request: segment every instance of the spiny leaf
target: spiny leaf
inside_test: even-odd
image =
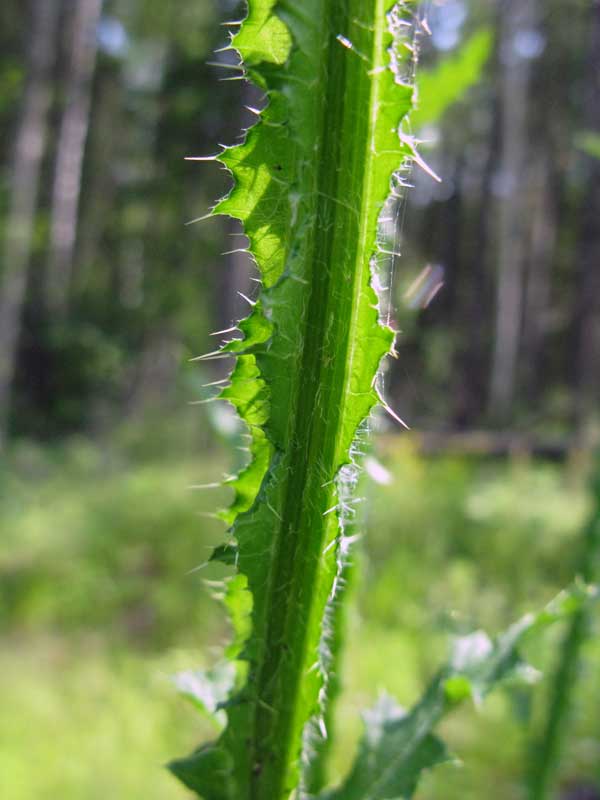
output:
[[[227,599],[233,609],[251,609],[250,615],[238,613],[236,642],[246,641],[238,655],[248,679],[227,704],[228,725],[218,742],[172,767],[181,780],[207,800],[284,800],[298,786],[303,733],[307,720],[322,715],[325,661],[322,650],[322,621],[336,584],[342,505],[338,489],[353,458],[351,448],[358,428],[379,399],[374,385],[380,362],[391,346],[394,332],[379,324],[378,298],[371,285],[372,267],[378,260],[378,219],[391,190],[391,175],[414,155],[413,141],[398,128],[412,105],[412,20],[408,3],[380,0],[250,0],[247,19],[233,40],[251,79],[265,91],[268,103],[242,146],[225,149],[219,159],[233,174],[234,188],[212,210],[241,220],[261,276],[262,292],[248,319],[239,325],[245,337],[224,347],[239,358],[222,398],[232,403],[249,426],[253,461],[232,483],[236,496],[227,517],[237,549],[220,549],[215,557],[235,563],[242,581],[232,583]]]
[[[320,795],[318,800],[398,800],[412,797],[422,771],[452,759],[443,742],[430,732],[437,707],[432,703],[430,710],[431,721],[425,715],[407,714],[388,696],[383,696],[373,708],[363,714],[365,730],[354,765],[347,779],[342,786]],[[424,732],[420,731],[424,724],[428,729]]]
[[[444,746],[433,734],[435,727],[446,714],[468,698],[480,701],[496,686],[511,679],[527,679],[531,674],[519,655],[519,648],[530,638],[540,634],[549,625],[575,615],[598,592],[590,587],[575,585],[572,589],[561,593],[539,613],[526,615],[494,641],[480,631],[457,640],[449,664],[438,673],[420,700],[409,713],[403,714],[387,699],[382,700],[365,718],[365,733],[354,764],[347,778],[339,788],[319,794],[318,800],[409,800],[413,795],[422,772],[450,758]]]

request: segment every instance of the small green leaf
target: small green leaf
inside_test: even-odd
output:
[[[575,146],[590,156],[600,159],[600,134],[592,131],[584,131],[577,134],[575,141]]]

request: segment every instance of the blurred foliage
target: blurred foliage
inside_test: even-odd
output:
[[[64,52],[55,65],[50,144],[44,162],[12,408],[13,442],[0,467],[0,670],[0,796],[10,799],[183,798],[185,794],[161,767],[167,758],[208,733],[171,689],[167,675],[182,668],[209,666],[228,631],[203,579],[220,575],[194,569],[222,536],[220,524],[208,516],[219,503],[219,491],[191,492],[185,486],[213,482],[230,460],[212,442],[209,418],[222,443],[239,445],[239,430],[230,414],[213,406],[185,411],[184,402],[206,396],[204,385],[224,376],[186,363],[187,357],[214,348],[207,334],[236,320],[235,291],[243,287],[246,265],[219,253],[242,245],[214,221],[186,227],[183,222],[202,215],[229,183],[214,167],[183,162],[183,156],[213,154],[218,142],[233,143],[247,120],[242,104],[261,104],[250,88],[207,60],[227,39],[221,20],[236,17],[236,2],[163,2],[159,0],[107,0],[100,30],[78,228],[78,250],[68,316],[62,321],[46,313],[43,287],[50,219],[50,188],[64,78]],[[581,221],[598,203],[593,158],[598,152],[598,129],[589,92],[594,74],[589,0],[538,2],[535,23],[513,42],[501,40],[503,15],[510,4],[449,1],[429,4],[434,37],[423,37],[420,104],[413,126],[438,130],[426,158],[445,180],[431,189],[416,171],[394,286],[401,324],[400,359],[389,383],[395,405],[414,427],[485,424],[497,267],[497,211],[527,190],[527,223],[544,207],[539,225],[551,250],[536,253],[529,223],[523,232],[529,252],[519,278],[523,293],[534,274],[547,281],[543,304],[525,308],[517,390],[509,424],[543,432],[570,430],[577,399],[576,355],[579,329],[600,293],[585,290],[583,258],[599,263]],[[524,610],[545,603],[574,573],[578,533],[589,503],[570,471],[546,463],[453,458],[421,459],[410,446],[398,443],[380,456],[395,478],[390,486],[367,486],[367,533],[359,556],[364,572],[351,622],[335,769],[341,776],[360,732],[359,709],[372,704],[383,688],[410,706],[445,655],[449,636],[479,627],[497,632]],[[463,709],[442,731],[466,766],[447,765],[425,778],[421,800],[503,800],[522,797],[530,729],[544,719],[542,694],[493,696],[482,713]],[[585,780],[599,784],[600,738],[597,716],[598,635],[587,643],[561,779],[565,785]],[[517,44],[531,70],[526,134],[529,145],[517,187],[506,186],[500,168],[501,85]],[[0,3],[0,125],[14,131],[24,86],[29,4],[8,0]],[[427,262],[444,266],[445,287],[430,305],[406,310],[402,295]],[[0,138],[0,239],[5,238],[13,133]],[[551,665],[560,639],[558,633],[533,660],[540,666]],[[529,324],[539,323],[539,349],[530,352]]]
[[[581,150],[593,157],[600,159],[600,134],[592,131],[583,131],[576,138],[576,146]]]
[[[480,81],[483,69],[490,54],[493,42],[493,35],[491,29],[485,28],[474,32],[460,47],[456,53],[452,53],[443,59],[434,67],[421,70],[418,79],[418,107],[411,115],[411,125],[416,130],[439,121],[446,109],[461,99],[471,87]]]
[[[0,777],[11,789],[10,800],[61,795],[66,800],[107,796],[182,797],[186,795],[158,769],[160,762],[191,738],[209,737],[210,729],[194,730],[196,714],[187,712],[166,678],[176,670],[213,665],[228,629],[203,580],[220,576],[194,568],[222,537],[221,523],[197,513],[211,511],[224,497],[213,491],[187,492],[187,484],[212,482],[226,461],[221,451],[208,451],[198,460],[194,415],[186,425],[156,422],[151,429],[130,426],[100,449],[83,438],[50,450],[23,444],[12,452],[1,473],[0,619],[4,630]],[[344,667],[345,692],[340,706],[334,772],[343,774],[360,732],[359,709],[372,704],[384,688],[409,706],[446,656],[449,638],[482,627],[495,633],[525,610],[545,604],[574,575],[578,533],[590,503],[577,476],[556,465],[518,460],[512,463],[460,458],[421,459],[408,442],[386,443],[380,461],[394,478],[388,486],[365,483],[367,531],[358,557],[362,567]],[[484,794],[494,800],[518,796],[524,781],[530,726],[543,718],[543,693],[523,696],[509,692],[489,699],[482,714],[466,709],[443,724],[442,734],[467,767],[445,766],[425,778],[419,796],[425,800],[460,800]],[[577,691],[573,727],[561,776],[592,779],[600,747],[596,716],[585,713],[594,701],[593,671],[600,666],[597,638],[586,645],[582,678]],[[552,666],[560,631],[529,656],[536,667]]]
[[[2,711],[0,718],[0,791],[6,800],[48,800],[59,797],[65,800],[104,800],[108,797],[125,800],[142,796],[148,800],[182,799],[187,796],[168,775],[163,765],[174,745],[184,748],[191,737],[202,738],[210,733],[174,694],[168,675],[193,656],[182,652],[142,659],[134,654],[109,654],[99,647],[97,638],[71,643],[44,637],[32,642],[12,641],[0,653],[0,668],[3,674]]]
[[[185,227],[185,221],[200,215],[228,184],[225,177],[207,169],[200,180],[197,169],[183,158],[214,149],[216,141],[236,138],[239,118],[229,110],[240,106],[241,86],[217,81],[218,70],[206,62],[225,34],[218,21],[223,10],[211,2],[196,4],[116,0],[107,4],[97,35],[99,50],[92,95],[90,127],[83,170],[77,236],[76,258],[67,317],[60,318],[47,312],[45,283],[49,224],[52,211],[48,189],[43,189],[39,201],[30,283],[25,303],[13,396],[11,430],[17,434],[48,439],[114,421],[125,403],[131,411],[142,414],[155,397],[168,402],[181,386],[182,361],[206,345],[209,331],[224,324],[213,298],[222,294],[226,280],[215,265],[223,244],[223,225]],[[0,62],[0,122],[9,128],[15,124],[15,101],[21,92],[28,8],[12,4],[0,39],[4,45]],[[53,133],[62,108],[63,56],[58,52],[55,68],[53,99]],[[11,151],[0,148],[0,213],[5,208],[4,188],[8,189]],[[48,145],[43,170],[49,184],[57,139],[54,135]]]
[[[85,441],[77,441],[49,455],[34,445],[21,445],[0,477],[2,511],[0,526],[0,624],[26,632],[57,631],[73,634],[98,628],[116,641],[156,646],[200,642],[215,635],[223,624],[203,583],[201,566],[218,540],[222,525],[208,515],[223,492],[193,492],[184,488],[191,483],[206,483],[215,479],[216,462],[199,467],[190,458],[138,462],[133,470],[129,457],[102,452]]]
[[[590,390],[597,406],[598,387],[588,376],[587,347],[596,352],[592,321],[600,292],[590,291],[586,257],[595,264],[595,241],[582,224],[587,208],[593,215],[596,181],[580,152],[597,153],[594,89],[593,8],[583,0],[571,4],[567,26],[558,0],[528,0],[513,6],[528,9],[529,22],[513,36],[508,31],[509,3],[444,0],[426,6],[431,36],[422,32],[418,77],[420,104],[412,119],[412,131],[427,140],[426,162],[444,179],[439,185],[416,169],[412,177],[415,186],[398,208],[396,237],[404,255],[391,284],[403,363],[391,372],[389,396],[415,426],[502,426],[566,432],[572,423],[583,424],[581,393]],[[125,411],[143,415],[147,398],[172,401],[187,356],[214,349],[208,332],[227,328],[240,317],[239,291],[252,294],[252,269],[238,252],[224,258],[220,253],[244,249],[244,240],[232,225],[212,220],[187,227],[184,222],[201,217],[230,184],[214,165],[185,162],[183,157],[213,155],[221,143],[235,143],[254,119],[244,106],[261,107],[260,92],[239,79],[235,54],[227,51],[227,29],[220,23],[240,17],[241,4],[232,0],[163,3],[158,0],[107,0],[97,32],[98,53],[91,95],[68,311],[61,319],[47,309],[48,246],[53,219],[52,184],[65,102],[68,26],[62,26],[51,76],[50,132],[45,149],[28,272],[11,405],[10,434],[55,440],[76,431],[105,430]],[[522,224],[514,234],[521,242],[515,294],[522,305],[518,356],[509,409],[501,420],[490,415],[490,391],[500,273],[498,220],[501,208],[523,205]],[[0,245],[11,199],[12,148],[23,96],[31,21],[28,4],[5,0],[0,11],[0,124],[11,134],[0,141]],[[519,128],[502,125],[510,95],[502,90],[515,62],[525,76],[527,104]],[[428,264],[438,267],[442,289],[409,308],[404,292]],[[503,152],[512,152],[511,135],[527,142],[520,164],[503,164]]]

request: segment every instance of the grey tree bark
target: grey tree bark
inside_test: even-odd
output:
[[[77,270],[72,273],[72,287],[75,292],[85,288],[92,274],[111,209],[116,200],[117,192],[117,178],[113,164],[120,155],[118,144],[123,117],[123,79],[120,64],[109,69],[105,68],[100,73],[93,105],[92,121],[86,158],[92,168],[87,179],[83,201],[80,205],[76,243]]]
[[[27,52],[27,77],[20,116],[15,134],[9,190],[10,203],[6,229],[0,285],[0,446],[5,437],[20,329],[27,282],[27,276],[33,241],[39,182],[47,135],[48,119],[52,96],[52,69],[55,57],[57,25],[61,0],[31,0],[30,9],[31,26]]]
[[[577,332],[575,420],[580,433],[585,434],[592,425],[600,423],[600,266],[600,160],[589,155],[586,159],[588,186],[581,213],[580,253],[578,263],[578,291],[576,303]],[[600,0],[593,0],[591,11],[587,93],[586,102],[586,121],[589,130],[600,133]]]
[[[102,0],[66,0],[67,19],[70,25],[69,38],[69,52],[63,112],[58,136],[51,204],[51,219],[49,253],[47,269],[47,300],[49,309],[59,316],[64,316],[67,310],[74,261],[83,161],[90,120],[92,85],[97,53],[96,31],[102,8]]]
[[[475,202],[473,206],[466,209],[466,218],[463,223],[466,234],[461,256],[465,261],[465,271],[468,276],[454,313],[453,325],[464,327],[465,332],[455,354],[455,373],[453,421],[457,428],[467,428],[479,423],[487,405],[488,382],[487,365],[489,358],[490,328],[489,310],[493,287],[491,275],[494,231],[492,184],[498,161],[500,141],[498,128],[494,123],[498,115],[499,96],[495,90],[491,103],[491,123],[486,139],[487,150],[474,192]]]
[[[525,389],[529,398],[533,399],[539,397],[541,386],[542,357],[545,337],[552,324],[551,305],[551,287],[552,271],[556,242],[558,204],[555,197],[555,183],[552,179],[551,157],[542,142],[539,146],[540,152],[533,165],[531,172],[531,191],[530,216],[531,222],[524,304],[523,337],[523,371]]]
[[[535,21],[535,0],[506,0],[503,5],[502,22],[501,58],[503,62],[501,85],[501,159],[499,172],[497,176],[498,210],[497,280],[494,346],[492,361],[489,400],[490,416],[498,422],[505,423],[515,395],[517,364],[522,322],[523,288],[525,186],[523,182],[528,152],[528,101],[530,78],[530,60],[520,47],[523,32],[532,31]]]

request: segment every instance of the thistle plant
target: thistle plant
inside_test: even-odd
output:
[[[243,337],[224,344],[219,353],[237,358],[228,385],[219,396],[233,405],[251,433],[251,463],[231,482],[235,497],[226,515],[230,539],[212,557],[236,568],[224,595],[236,631],[228,652],[233,685],[227,697],[211,695],[228,720],[218,740],[171,764],[172,771],[204,800],[283,800],[292,796],[339,800],[411,797],[421,770],[449,757],[431,730],[443,713],[469,694],[483,694],[515,665],[515,643],[540,620],[532,618],[495,644],[485,639],[442,672],[410,714],[402,714],[393,702],[384,699],[367,717],[368,730],[348,779],[334,790],[324,786],[332,650],[337,640],[335,611],[344,578],[351,497],[358,468],[355,441],[376,403],[383,402],[379,390],[381,361],[393,349],[394,333],[382,320],[385,299],[375,290],[395,249],[388,241],[398,195],[404,191],[406,172],[413,160],[425,168],[410,133],[409,115],[415,101],[414,77],[417,32],[426,26],[409,0],[249,0],[247,16],[230,42],[241,58],[246,76],[265,93],[266,104],[241,146],[226,148],[215,158],[232,173],[233,188],[209,213],[240,219],[263,284],[249,316],[238,324]]]

